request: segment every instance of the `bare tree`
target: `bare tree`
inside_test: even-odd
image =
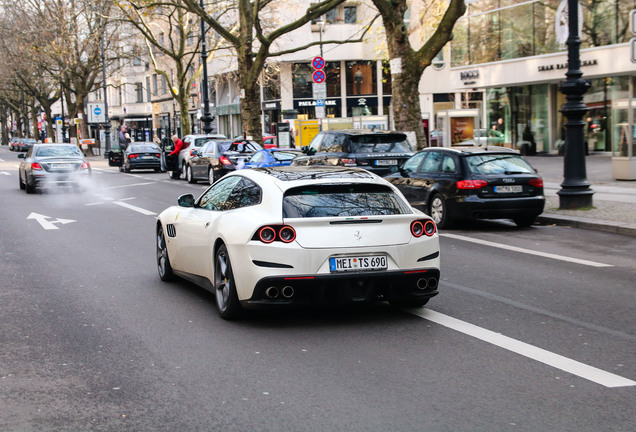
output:
[[[452,32],[455,22],[465,13],[466,7],[464,0],[451,0],[447,9],[433,34],[417,50],[413,47],[409,38],[409,31],[404,19],[408,6],[407,0],[372,0],[382,17],[385,29],[389,54],[392,64],[392,99],[396,129],[406,131],[414,131],[417,139],[418,149],[425,147],[427,141],[424,134],[419,96],[419,83],[425,69],[430,66],[434,58],[452,37]]]

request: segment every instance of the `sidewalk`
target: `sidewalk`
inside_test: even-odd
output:
[[[563,181],[563,157],[551,155],[526,157],[543,178],[546,203],[543,214],[539,216],[538,222],[542,224],[552,224],[599,230],[627,235],[636,236],[636,181],[617,181],[612,179],[611,156],[604,154],[591,154],[586,159],[586,167],[587,179],[590,184],[590,188],[595,192],[593,196],[593,208],[585,210],[560,210],[557,192],[561,189],[560,185]]]

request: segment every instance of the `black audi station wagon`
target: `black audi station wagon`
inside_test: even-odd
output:
[[[425,148],[411,157],[395,172],[384,177],[399,188],[412,205],[429,214],[440,228],[450,226],[453,221],[464,219],[511,219],[520,227],[530,226],[539,214],[543,212],[545,201],[542,179],[528,161],[515,150],[498,147],[447,147]]]

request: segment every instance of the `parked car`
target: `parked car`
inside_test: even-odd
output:
[[[167,281],[178,275],[215,293],[218,312],[225,319],[236,318],[244,308],[281,307],[327,303],[387,301],[398,306],[420,306],[437,294],[440,274],[439,241],[435,224],[428,216],[410,206],[400,192],[387,181],[362,169],[324,166],[306,167],[290,166],[233,171],[212,185],[197,199],[190,193],[179,197],[177,206],[170,207],[159,214],[156,226],[156,251],[158,272],[161,279]]]
[[[200,149],[195,149],[186,168],[186,178],[189,183],[195,183],[200,180],[208,181],[211,184],[229,172],[242,167],[245,162],[257,151],[263,149],[254,141],[237,143],[231,140],[219,140],[215,139],[207,142]]]
[[[414,153],[414,149],[407,140],[406,134],[400,132],[382,131],[374,131],[367,129],[350,129],[346,130],[321,131],[313,139],[305,151],[307,155],[296,158],[291,164],[297,166],[318,165],[353,166],[362,168],[379,175],[390,173],[392,167],[397,167]]]
[[[276,148],[277,146],[277,137],[275,136],[264,136],[263,139],[263,147],[266,149],[272,148]]]
[[[490,149],[475,147],[464,147],[442,148],[438,147],[425,149],[415,154],[400,167],[398,171],[385,177],[389,181],[399,188],[413,206],[429,214],[440,228],[449,227],[455,219],[496,219],[505,218],[512,219],[519,227],[526,227],[532,224],[543,211],[545,200],[543,186],[543,181],[527,160],[516,151],[504,148]]]
[[[111,151],[109,155],[109,166],[118,166],[120,170],[127,173],[132,171],[141,169],[146,170],[151,169],[158,171],[162,171],[161,160],[161,150],[158,145],[152,142],[131,142],[127,147],[123,154],[119,151]]]
[[[244,168],[268,167],[281,166],[286,166],[291,164],[292,160],[299,156],[303,155],[302,151],[293,149],[274,148],[260,150],[253,154],[244,164]]]
[[[12,151],[16,151],[25,152],[29,150],[33,144],[37,143],[37,140],[32,138],[21,138],[13,138],[9,143],[9,149]]]
[[[22,159],[19,165],[19,188],[33,194],[37,188],[66,186],[70,186],[80,189],[85,186],[91,174],[91,168],[89,163],[76,145],[51,143],[47,144],[36,143],[25,153],[18,154],[18,158]]]
[[[193,151],[202,147],[207,141],[214,139],[226,139],[226,136],[221,134],[196,134],[194,135],[186,135],[182,140],[184,145],[176,158],[168,155],[175,149],[174,142],[169,138],[167,137],[161,140],[161,148],[165,156],[164,165],[171,179],[179,179],[186,174],[186,167]]]

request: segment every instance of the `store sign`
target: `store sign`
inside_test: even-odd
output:
[[[556,70],[568,70],[568,62],[563,62],[565,63],[561,63],[546,65],[537,66],[538,72],[542,72]],[[581,60],[581,67],[594,66],[598,66],[598,59],[593,59],[591,60]]]
[[[480,75],[479,70],[472,70],[468,71],[460,72],[460,78],[464,85],[471,85],[476,84],[476,80],[480,78]]]
[[[316,100],[300,100],[302,101],[297,101],[296,103],[298,107],[312,107],[316,106]],[[324,100],[324,106],[337,106],[337,101],[332,99],[332,100],[326,99],[328,100]]]

